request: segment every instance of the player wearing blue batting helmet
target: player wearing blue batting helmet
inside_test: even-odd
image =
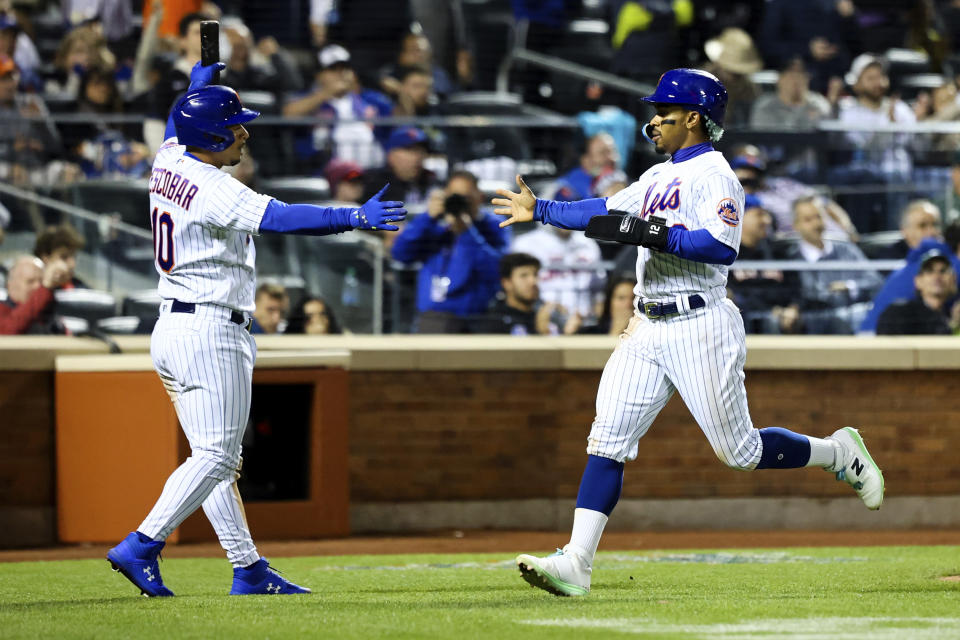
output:
[[[243,107],[236,90],[220,85],[210,85],[187,93],[177,102],[172,111],[172,117],[179,144],[215,152],[224,151],[232,145],[236,138],[231,126],[242,125],[258,117],[260,112]]]
[[[641,100],[653,104],[671,104],[685,107],[704,116],[707,133],[710,141],[718,141],[724,132],[722,128],[728,97],[725,87],[717,77],[703,70],[683,68],[668,71],[662,75],[653,94]],[[648,125],[641,129],[645,137],[650,141]]]

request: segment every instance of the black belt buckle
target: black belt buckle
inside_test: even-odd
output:
[[[643,303],[643,309],[644,313],[647,317],[652,319],[660,317],[664,314],[661,311],[662,303],[654,302]]]
[[[651,319],[656,319],[672,315],[676,315],[680,313],[678,305],[674,303],[647,302],[643,304],[643,311],[646,316]],[[704,298],[697,293],[688,297],[688,306],[690,311],[702,308],[706,306]]]

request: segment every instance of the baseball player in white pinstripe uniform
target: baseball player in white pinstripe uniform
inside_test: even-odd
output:
[[[174,404],[181,425],[191,445],[191,456],[169,477],[158,500],[141,525],[108,553],[110,563],[148,596],[173,596],[161,579],[157,559],[167,536],[201,504],[235,570],[231,594],[279,594],[310,593],[307,589],[281,578],[259,555],[250,535],[236,483],[241,464],[241,440],[248,421],[256,344],[249,332],[250,313],[254,309],[255,251],[252,236],[266,233],[333,234],[356,228],[398,230],[393,223],[405,217],[401,202],[379,202],[381,192],[358,209],[288,205],[251,190],[220,169],[240,162],[249,135],[243,125],[260,114],[243,107],[235,91],[223,86],[208,85],[214,73],[224,67],[221,63],[204,67],[199,62],[192,72],[190,90],[173,107],[164,142],[156,156],[149,185],[151,217],[161,298],[160,315],[152,336],[151,351],[154,366]]]
[[[638,443],[672,395],[678,391],[718,457],[731,468],[742,470],[819,466],[851,484],[869,509],[879,509],[884,495],[883,477],[854,428],[846,427],[821,440],[776,427],[756,429],[751,420],[744,386],[745,332],[738,309],[725,295],[728,267],[736,257],[740,242],[744,191],[727,163],[710,143],[719,140],[728,93],[717,78],[700,70],[676,69],[663,74],[654,94],[644,99],[655,106],[656,114],[642,132],[669,160],[650,168],[634,183],[610,198],[567,203],[538,200],[518,175],[519,193],[500,190],[496,212],[510,217],[501,224],[533,220],[566,228],[587,229],[587,236],[638,245],[636,313],[604,369],[597,396],[595,419],[587,442],[588,459],[579,490],[570,542],[548,558],[521,554],[516,561],[525,581],[556,595],[579,596],[589,593],[593,560],[604,526],[620,495],[624,462],[637,457]]]

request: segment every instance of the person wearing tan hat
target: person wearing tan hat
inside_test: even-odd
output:
[[[707,41],[704,46],[704,51],[710,62],[703,68],[718,77],[726,88],[729,96],[726,112],[727,125],[746,124],[749,120],[751,104],[757,99],[760,93],[755,84],[750,80],[749,75],[763,68],[763,61],[749,34],[742,29],[730,27],[723,30],[720,35]]]

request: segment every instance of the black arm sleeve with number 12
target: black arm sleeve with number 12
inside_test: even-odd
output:
[[[668,230],[665,219],[652,216],[648,221],[621,211],[611,210],[610,214],[594,216],[589,221],[584,235],[590,238],[646,247],[662,251],[666,249]]]

